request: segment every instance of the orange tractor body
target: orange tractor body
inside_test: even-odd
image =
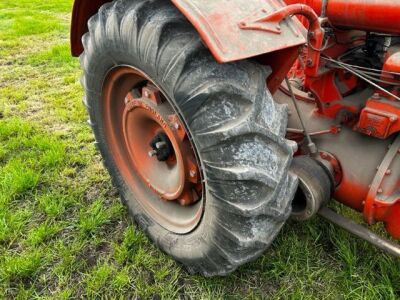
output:
[[[249,58],[271,68],[271,73],[267,80],[267,86],[277,103],[289,106],[289,119],[286,138],[297,143],[296,156],[309,155],[329,174],[331,193],[334,199],[362,213],[368,225],[383,221],[389,234],[396,239],[400,239],[400,24],[400,3],[396,0],[287,0],[224,0],[216,1],[194,0],[171,0],[198,32],[203,42],[218,62],[224,64]],[[71,41],[73,55],[78,56],[83,50],[81,38],[88,29],[86,25],[90,17],[96,13],[105,0],[76,0],[73,13]],[[304,191],[305,197],[294,201],[298,208],[299,219],[307,219],[317,213],[326,203]],[[385,249],[399,255],[400,251],[393,245],[381,239],[377,242],[364,233],[355,232],[340,219],[335,222]],[[299,176],[305,187],[310,178]]]

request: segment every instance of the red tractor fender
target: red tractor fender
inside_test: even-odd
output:
[[[112,2],[109,0],[75,0],[74,3],[71,22],[71,28],[70,37],[71,49],[72,55],[76,57],[80,55],[84,51],[82,43],[82,37],[88,30],[87,24],[91,16],[93,16],[99,9],[102,5],[108,2]]]
[[[295,19],[287,18],[278,22],[274,20],[266,22],[262,19],[285,6],[284,2],[280,0],[220,0],[216,1],[194,0],[172,0],[172,2],[193,25],[199,33],[204,42],[218,62],[223,63],[244,59],[299,46],[306,43],[304,35],[304,27]],[[79,56],[83,50],[81,39],[83,35],[87,30],[87,23],[90,17],[96,13],[101,6],[110,0],[75,0],[72,17],[71,40],[71,47],[73,56]]]

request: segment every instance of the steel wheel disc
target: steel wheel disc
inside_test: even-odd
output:
[[[190,135],[173,106],[166,96],[149,78],[146,74],[132,67],[121,66],[115,68],[110,71],[103,86],[103,113],[106,137],[116,165],[123,179],[148,214],[158,223],[169,230],[178,233],[187,233],[194,229],[201,219],[204,201],[201,169],[197,162],[195,149],[190,140]]]

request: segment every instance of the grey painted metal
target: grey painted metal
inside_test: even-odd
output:
[[[392,255],[400,258],[400,245],[389,240],[383,238],[369,230],[365,227],[356,223],[356,222],[341,215],[326,207],[323,207],[318,214],[330,222],[335,224],[339,226],[348,231],[356,236],[366,240],[377,247]]]

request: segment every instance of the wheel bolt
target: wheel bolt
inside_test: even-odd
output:
[[[148,152],[149,157],[155,157],[153,156],[157,155],[157,151],[156,150],[152,150]]]
[[[167,144],[164,142],[157,142],[155,145],[157,149],[160,149],[166,146]]]
[[[192,178],[196,176],[196,172],[192,170],[190,172],[190,177],[192,177]]]

